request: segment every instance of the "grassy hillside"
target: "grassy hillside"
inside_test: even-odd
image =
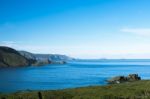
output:
[[[150,99],[150,81],[146,80],[142,80],[144,81],[139,81],[127,83],[118,84],[103,86],[97,86],[85,87],[81,88],[69,89],[53,91],[37,91],[25,92],[21,92],[10,94],[1,94],[0,97],[2,99]]]
[[[8,47],[0,46],[0,67],[7,67],[12,66],[10,67],[24,66],[28,66],[29,64],[28,60],[17,52],[17,51],[13,49]]]

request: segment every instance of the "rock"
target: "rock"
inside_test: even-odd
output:
[[[138,76],[138,74],[129,74],[127,78],[130,82],[131,81],[141,80],[141,77]]]
[[[127,81],[127,78],[123,76],[118,76],[114,77],[110,79],[109,79],[106,81],[112,84],[119,83],[123,83],[121,82]]]
[[[116,84],[120,83],[129,82],[141,80],[141,77],[138,76],[138,74],[130,74],[126,77],[127,76],[117,76],[107,80],[108,83],[111,84]]]

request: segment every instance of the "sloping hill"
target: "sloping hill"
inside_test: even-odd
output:
[[[0,67],[11,67],[9,66],[13,67],[22,66],[26,66],[30,65],[28,60],[24,57],[17,51],[13,49],[8,47],[0,46]]]
[[[8,47],[0,46],[0,67],[15,67],[30,66],[40,66],[50,64],[62,64],[66,63],[66,61],[73,59],[69,57],[64,55],[54,54],[35,54],[25,51],[17,51],[14,49]]]

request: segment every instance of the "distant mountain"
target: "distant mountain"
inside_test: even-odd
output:
[[[26,51],[18,51],[20,54],[28,59],[35,60],[37,58],[34,56],[35,55],[31,53]]]
[[[50,64],[63,64],[67,62],[65,61],[68,61],[74,59],[65,55],[53,54],[35,54],[25,51],[17,51],[14,49],[7,47],[1,46],[0,49],[0,67],[16,67],[29,66],[33,65],[31,66],[38,66]]]
[[[0,67],[11,67],[9,66],[13,67],[22,66],[26,66],[30,65],[30,62],[27,60],[29,59],[27,59],[23,56],[17,51],[11,48],[2,46],[0,48]]]
[[[31,53],[26,51],[18,51],[19,53],[27,59],[28,59],[28,60],[31,65],[35,63],[36,61],[36,56],[35,58],[34,54]]]
[[[65,62],[70,60],[74,59],[65,55],[53,54],[35,54],[25,51],[19,51],[20,54],[29,60],[31,61],[29,62],[33,65],[37,65],[36,66],[40,65],[51,64],[62,64],[67,63]]]
[[[48,59],[51,61],[68,61],[74,59],[65,55],[53,54],[34,54],[37,60],[41,60],[45,59],[43,60]]]
[[[25,51],[19,51],[20,54],[30,60],[37,60],[42,61],[43,60],[56,61],[68,61],[74,59],[65,55],[55,54],[35,54]]]

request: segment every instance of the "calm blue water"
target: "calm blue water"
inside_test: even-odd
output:
[[[68,64],[60,65],[50,65],[39,67],[34,67],[14,68],[1,68],[0,71],[0,92],[14,92],[20,90],[28,90],[26,89],[35,90],[45,90],[70,88],[87,86],[102,85],[106,84],[105,80],[108,78],[115,76],[122,75],[127,75],[131,73],[138,73],[142,78],[143,79],[150,79],[150,60],[148,61],[125,61],[115,60],[107,61],[103,60],[105,61],[79,61],[69,62]]]

